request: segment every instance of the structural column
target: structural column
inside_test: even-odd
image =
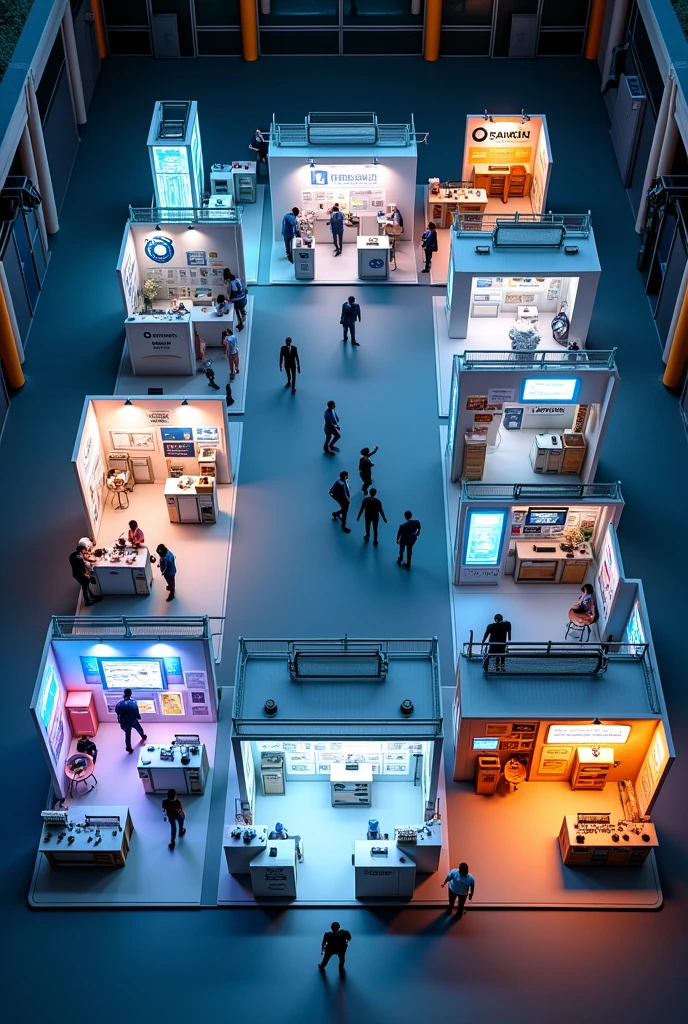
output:
[[[11,293],[2,261],[0,261],[0,289],[3,292],[13,334],[16,348],[20,363],[24,364],[25,356],[21,336],[15,312]]]
[[[21,137],[19,147],[20,162],[25,175],[29,178],[34,186],[40,190],[38,180],[38,176],[32,148],[28,124],[24,128]],[[46,251],[48,250],[48,239],[44,215],[42,205],[39,205],[36,210],[37,219],[43,245]]]
[[[622,42],[628,6],[628,0],[612,0],[613,5],[608,36],[605,49],[604,59],[600,68],[602,84],[600,88],[604,89],[611,67],[613,49]]]
[[[30,73],[27,78],[28,120],[28,125],[33,154],[37,171],[37,186],[41,195],[46,227],[49,234],[55,234],[59,229],[59,223],[54,193],[50,171],[32,74]]]
[[[688,359],[688,293],[684,292],[681,309],[676,326],[663,379],[664,385],[669,388],[677,388],[681,384]]]
[[[659,171],[660,159],[664,149],[665,138],[669,131],[669,123],[674,121],[674,129],[676,128],[674,115],[676,95],[676,85],[673,68],[670,67],[664,90],[655,128],[652,144],[642,188],[642,198],[639,208],[635,228],[639,234],[642,230],[645,222],[646,208],[646,196],[653,178],[657,177],[659,173],[666,173]]]
[[[93,15],[100,59],[104,59],[107,55],[107,42],[100,0],[91,0],[91,8]]]
[[[246,61],[256,61],[258,58],[258,29],[256,0],[240,0],[240,12],[243,56]]]
[[[62,20],[62,24],[65,47],[66,60],[71,82],[77,124],[85,124],[87,119],[83,89],[75,37],[74,28],[70,6],[68,3]]]
[[[442,16],[442,0],[426,0],[425,26],[424,47],[424,59],[428,61],[438,61],[440,54],[440,39]]]
[[[25,382],[16,341],[9,312],[4,285],[0,289],[0,358],[8,385],[12,388],[20,388]]]
[[[607,0],[592,0],[591,5],[586,39],[585,54],[586,59],[592,60],[596,60],[599,53],[604,23],[604,17],[606,8]]]

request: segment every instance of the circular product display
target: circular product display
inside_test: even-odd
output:
[[[509,337],[514,351],[534,351],[538,346],[540,342],[540,335],[534,323],[527,320],[519,319],[509,331]]]

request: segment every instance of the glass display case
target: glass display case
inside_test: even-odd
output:
[[[161,208],[199,208],[202,204],[204,185],[204,173],[197,105],[196,101],[157,101],[155,106],[148,138],[148,145],[152,170],[156,205]]]

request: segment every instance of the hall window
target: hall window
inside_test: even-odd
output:
[[[307,26],[339,23],[339,0],[260,0],[258,7],[259,13],[259,20],[261,25],[285,25],[295,26],[300,25]]]

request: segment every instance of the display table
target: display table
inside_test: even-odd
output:
[[[207,347],[222,347],[222,331],[234,325],[235,319],[233,306],[229,313],[225,315],[218,315],[215,311],[213,303],[200,306],[194,305],[191,310],[191,320],[193,327]]]
[[[514,573],[514,582],[530,582],[576,583],[583,582],[593,561],[593,554],[589,544],[579,545],[575,550],[571,558],[567,557],[567,552],[561,551],[559,538],[546,538],[533,542],[518,541],[515,545],[516,559]],[[544,548],[553,548],[553,551],[534,551],[535,545]]]
[[[377,235],[373,236],[357,236],[358,278],[364,280],[374,280],[387,279],[389,275],[389,258],[390,238],[385,235]]]
[[[133,375],[193,375],[196,371],[196,361],[190,312],[180,314],[135,314],[125,321],[126,337]]]
[[[388,898],[395,897],[412,898],[415,886],[416,864],[407,853],[403,852],[390,840],[359,840],[354,842],[353,864],[355,875],[355,898]],[[386,854],[374,854],[372,849],[385,850]]]
[[[176,746],[166,747],[160,745],[146,744],[140,748],[137,768],[145,793],[166,793],[170,789],[176,789],[178,794],[199,795],[204,794],[209,768],[206,745],[201,743],[194,754],[188,747],[189,760],[187,764],[181,763],[181,748]],[[161,750],[172,750],[173,759],[166,759],[161,756]]]
[[[165,499],[170,523],[193,523],[212,524],[217,521],[218,507],[215,477],[205,476],[185,476],[177,478],[168,478],[165,483]]]
[[[106,550],[103,556],[92,564],[92,571],[96,578],[101,595],[120,595],[143,596],[150,594],[153,576],[148,547],[135,548],[115,546]]]
[[[85,807],[71,810],[68,825],[64,827],[44,823],[38,852],[44,854],[51,867],[65,866],[72,867],[124,867],[128,855],[133,826],[128,806],[116,806],[110,807],[87,805]],[[119,826],[98,828],[98,818],[119,817]],[[87,824],[86,816],[94,823]]]
[[[223,845],[228,871],[233,874],[250,874],[250,865],[257,855],[266,849],[268,828],[264,826],[252,826],[257,834],[248,843],[244,842],[243,835],[245,828],[240,826],[242,834],[240,837],[233,837],[231,833],[237,828],[233,825],[225,825],[223,835]]]
[[[249,866],[253,893],[256,899],[267,898],[296,898],[297,866],[296,843],[293,839],[284,840],[268,841],[266,848],[252,859]],[[275,850],[275,855],[271,857],[270,852]]]
[[[314,226],[314,237],[316,244],[326,244],[328,243],[334,247],[333,237],[330,228],[330,218],[328,213],[321,216],[316,215]],[[343,243],[354,243],[358,235],[358,231],[356,225],[347,224],[345,219],[343,235]]]
[[[292,251],[295,279],[300,280],[314,280],[315,276],[315,252],[316,244],[314,239],[309,247],[305,246],[300,239],[295,239]]]
[[[443,842],[442,837],[442,826],[441,822],[426,826],[431,833],[423,829],[418,832],[416,843],[407,843],[397,840],[397,848],[404,856],[408,856],[414,861],[417,871],[423,873],[435,872],[439,869]]]
[[[659,846],[655,827],[652,823],[622,821],[621,823],[577,826],[577,815],[566,815],[563,821],[558,838],[563,862],[569,866],[585,865],[600,866],[639,866],[646,860],[652,850]]]
[[[470,219],[470,214],[476,213],[481,215],[485,211],[488,199],[486,190],[482,188],[474,188],[472,189],[443,189],[436,195],[428,194],[427,211],[427,222],[433,221],[438,228],[449,228],[453,225],[454,214],[458,211],[466,222]]]
[[[371,806],[373,774],[372,765],[364,763],[357,763],[356,768],[347,767],[346,763],[338,762],[331,765],[330,775],[331,803],[333,807],[354,805],[359,806]]]

